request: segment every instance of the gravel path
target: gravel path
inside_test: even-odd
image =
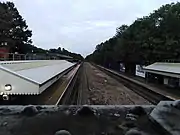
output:
[[[87,95],[88,100],[87,102],[88,104],[99,105],[145,105],[150,104],[149,102],[135,93],[131,90],[126,87],[122,84],[117,81],[104,73],[90,64],[89,63],[85,63],[84,67],[86,71],[88,81],[89,85],[89,92],[88,90]]]

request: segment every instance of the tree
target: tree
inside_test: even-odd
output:
[[[121,26],[116,29],[116,35],[117,37],[121,37],[123,33],[127,30],[128,26],[124,24],[124,25]]]
[[[97,45],[95,51],[91,55],[87,56],[88,60],[95,62],[104,66],[109,66],[105,63],[117,63],[120,61],[125,63],[126,67],[129,71],[127,72],[135,71],[135,64],[150,64],[154,62],[161,61],[172,60],[176,61],[180,61],[180,7],[180,3],[178,2],[176,3],[166,4],[153,12],[149,16],[145,16],[134,21],[130,26],[124,25],[121,26],[116,29],[116,35],[105,42]]]
[[[6,7],[6,4],[4,3],[0,3],[0,45],[4,45],[2,44],[6,42],[9,40],[10,40],[9,33],[8,35],[10,28],[11,30],[11,23],[12,25],[11,20],[13,19],[12,15],[8,12],[7,11],[5,7]]]
[[[9,2],[0,2],[0,45],[3,45],[3,43],[7,43],[7,45],[12,53],[16,52],[24,54],[29,53],[38,53],[45,54],[52,53],[61,54],[73,57],[74,59],[78,59],[83,60],[83,58],[80,54],[72,53],[65,49],[61,49],[61,47],[56,48],[58,49],[53,48],[48,50],[45,50],[41,48],[37,48],[36,46],[32,45],[31,37],[32,35],[32,31],[28,29],[28,27],[25,20],[23,18],[19,13],[17,9],[14,4],[15,3]]]
[[[64,55],[72,57],[74,59],[81,60],[85,59],[79,54],[78,54],[70,52],[64,48],[63,47],[61,51],[61,47],[56,48],[58,49],[49,49],[49,52],[52,53]]]
[[[33,43],[32,42],[30,38],[32,35],[32,31],[29,30],[25,20],[22,17],[19,13],[17,9],[14,4],[15,3],[10,2],[2,3],[0,1],[0,14],[3,16],[0,16],[0,35],[1,39],[0,42],[7,42],[7,43],[9,47],[11,52],[15,52],[16,51],[20,53],[24,53],[28,51],[27,50],[26,45]]]

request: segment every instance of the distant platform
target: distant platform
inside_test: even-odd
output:
[[[180,63],[167,63],[157,62],[155,63],[145,67],[144,68],[145,71],[151,73],[158,74],[166,76],[175,77],[180,78]]]

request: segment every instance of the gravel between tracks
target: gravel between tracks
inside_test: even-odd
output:
[[[85,68],[89,85],[89,89],[87,93],[88,102],[87,102],[88,104],[99,105],[149,105],[150,103],[146,100],[132,91],[116,80],[109,76],[104,73],[90,64],[89,63],[85,63]]]

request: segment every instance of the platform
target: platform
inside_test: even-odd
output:
[[[144,68],[145,71],[151,73],[162,75],[171,77],[180,78],[180,63],[167,63],[157,62],[155,63],[145,67]]]
[[[168,98],[172,100],[179,100],[180,98],[180,96],[176,94],[165,91],[162,89],[156,87],[144,82],[142,82],[138,80],[133,76],[128,76],[124,74],[117,72],[116,71],[105,68],[107,70],[109,70],[109,71],[114,73],[115,74],[116,74],[121,77],[127,80],[129,80],[129,81],[139,85],[148,89],[155,92],[163,95]],[[102,68],[103,68],[105,67],[99,66]]]
[[[75,65],[75,63],[73,63],[63,60],[33,60],[31,61],[6,61],[0,62],[0,89],[1,95],[4,94],[12,95],[17,94],[39,94],[61,77],[61,73]],[[5,90],[6,85],[11,86],[10,90]]]

